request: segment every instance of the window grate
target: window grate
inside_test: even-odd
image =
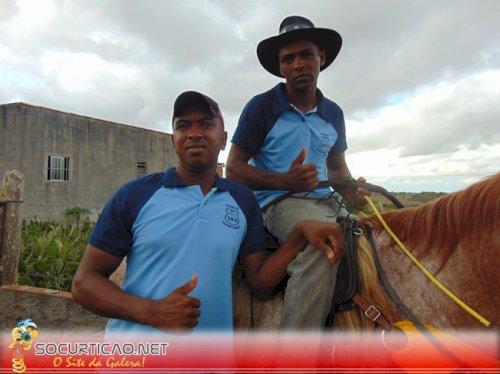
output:
[[[145,162],[137,162],[137,177],[141,177],[147,175],[147,163]]]
[[[53,156],[48,156],[47,179],[51,181],[69,181],[69,157]]]

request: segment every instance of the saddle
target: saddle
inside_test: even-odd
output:
[[[341,226],[345,242],[345,254],[341,259],[339,265],[335,290],[332,303],[332,309],[336,312],[342,312],[350,310],[358,306],[352,299],[354,295],[360,291],[360,283],[358,271],[358,257],[357,253],[359,236],[361,233],[356,220],[346,217],[338,217],[337,222]]]

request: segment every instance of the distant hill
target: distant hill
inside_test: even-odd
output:
[[[417,207],[425,203],[443,196],[447,193],[439,192],[422,192],[418,193],[404,192],[392,192],[393,195],[407,207]],[[372,194],[371,198],[379,210],[383,211],[397,208],[387,199],[379,194]],[[364,211],[365,213],[370,214],[372,213],[370,208],[367,206]]]
[[[401,192],[393,193],[404,205],[408,207],[412,207],[419,206],[425,203],[443,196],[447,194],[443,192],[423,192],[417,193]]]

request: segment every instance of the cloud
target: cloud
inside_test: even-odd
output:
[[[270,88],[279,81],[260,66],[255,51],[258,41],[278,33],[278,25],[287,15],[300,14],[310,17],[318,27],[334,28],[341,33],[344,43],[339,58],[320,76],[319,85],[325,95],[339,103],[345,111],[350,159],[371,163],[380,156],[378,163],[401,175],[473,171],[480,166],[478,173],[492,171],[490,167],[466,156],[472,154],[479,160],[498,161],[491,155],[500,141],[498,132],[500,51],[500,8],[496,0],[482,0],[480,4],[469,0],[436,0],[430,4],[415,0],[344,1],[318,0],[234,1],[228,0],[140,1],[126,0],[98,2],[50,0],[1,0],[0,5],[0,81],[0,102],[25,101],[58,109],[164,131],[170,131],[171,106],[177,95],[184,90],[193,89],[205,92],[221,104],[230,138],[243,106],[251,97]],[[384,175],[387,169],[370,169]],[[351,168],[357,171],[360,164],[354,162]]]
[[[372,150],[380,148],[401,149],[399,156],[403,157],[452,152],[463,148],[476,149],[483,145],[492,145],[500,143],[500,135],[497,124],[500,117],[500,106],[494,104],[500,102],[500,69],[465,76],[457,81],[441,81],[419,88],[396,104],[386,106],[372,112],[363,112],[356,115],[358,119],[349,124],[348,130],[353,149]]]
[[[19,11],[19,7],[16,2],[15,0],[4,0],[0,2],[0,22],[5,22],[13,18]]]
[[[498,68],[500,57],[500,29],[497,22],[500,12],[497,1],[482,2],[480,10],[473,2],[460,0],[453,3],[452,9],[449,1],[435,1],[432,5],[419,1],[395,1],[375,2],[357,1],[345,3],[340,13],[345,16],[339,24],[338,28],[344,38],[344,46],[331,72],[325,77],[327,86],[332,86],[332,95],[341,97],[344,108],[351,113],[360,109],[371,110],[385,103],[395,93],[407,93],[424,82],[437,81],[447,76],[451,78],[485,69]]]

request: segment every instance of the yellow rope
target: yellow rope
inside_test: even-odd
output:
[[[480,322],[487,327],[491,326],[491,322],[490,322],[466,304],[456,296],[441,283],[418,261],[393,232],[389,227],[377,209],[373,202],[368,196],[364,196],[371,208],[386,230],[403,251],[428,278],[450,298],[462,308],[474,317]]]

